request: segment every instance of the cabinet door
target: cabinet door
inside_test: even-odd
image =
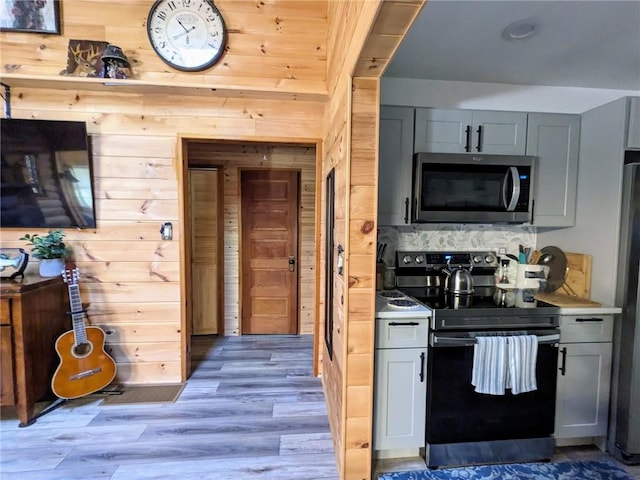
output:
[[[379,161],[378,192],[378,223],[382,225],[398,225],[410,223],[409,212],[410,207],[413,149],[414,108],[398,107],[386,107],[382,106],[380,114]]]
[[[527,147],[526,154],[538,157],[534,182],[534,225],[544,227],[562,227],[573,226],[575,222],[575,215],[577,187],[580,117],[576,115],[560,114],[547,114],[531,113],[528,120]]]
[[[640,97],[633,97],[630,99],[628,124],[627,147],[629,149],[640,149]]]
[[[555,430],[555,438],[567,438],[601,436],[606,435],[608,414],[612,350],[612,343],[590,343],[560,344],[559,355],[559,364],[561,368],[558,373]]]
[[[426,383],[426,349],[386,349],[376,350],[375,359],[376,364],[374,401],[375,405],[374,432],[374,438],[373,442],[375,450],[399,449],[424,447],[425,443]]]
[[[477,111],[463,110],[450,110],[423,108],[417,108],[416,113],[415,138],[414,151],[419,152],[503,154],[508,155],[524,155],[526,148],[527,114],[522,112]]]
[[[6,406],[15,404],[14,386],[12,342],[11,326],[1,326],[0,331],[0,405]]]
[[[472,140],[471,136],[472,120],[472,112],[467,110],[448,110],[425,108],[417,108],[415,116],[415,139],[414,148],[415,152],[463,153],[471,151]]]
[[[471,153],[476,153],[514,155],[524,155],[526,150],[527,134],[527,114],[522,112],[473,111],[473,116]]]

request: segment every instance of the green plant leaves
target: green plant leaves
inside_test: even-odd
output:
[[[56,230],[50,230],[46,235],[42,236],[38,234],[26,234],[19,240],[26,240],[28,245],[32,245],[32,252],[34,257],[38,259],[44,259],[65,258],[68,253],[67,247],[63,241],[65,235],[61,229]]]

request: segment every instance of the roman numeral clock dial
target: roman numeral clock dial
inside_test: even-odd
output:
[[[211,0],[157,0],[151,8],[147,20],[147,31],[150,42],[156,52],[163,61],[173,68],[183,71],[202,71],[214,65],[221,57],[224,52],[226,41],[226,28],[222,15]]]

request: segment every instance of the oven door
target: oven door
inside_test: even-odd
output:
[[[428,359],[428,381],[426,438],[427,444],[441,444],[549,437],[553,434],[554,425],[558,348],[559,335],[557,329],[526,332],[514,332],[510,334],[535,334],[539,336],[536,370],[537,390],[513,395],[508,389],[505,395],[489,395],[476,393],[471,383],[475,336],[482,336],[483,332],[452,333],[448,332],[431,332]]]

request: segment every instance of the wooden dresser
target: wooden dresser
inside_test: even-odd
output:
[[[55,350],[55,342],[61,334],[71,329],[70,317],[67,313],[68,307],[67,289],[61,277],[43,278],[36,276],[28,276],[22,279],[0,281],[0,406],[16,406],[16,411],[22,427],[34,422],[34,406],[36,402],[50,395],[50,382],[59,360]]]

